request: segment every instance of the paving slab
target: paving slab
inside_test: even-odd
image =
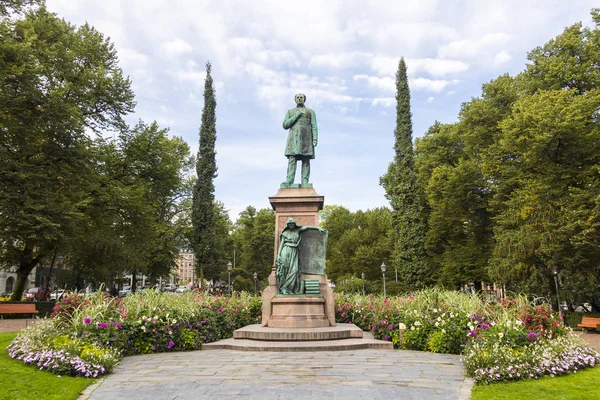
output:
[[[229,350],[155,354],[129,357],[124,358],[112,374],[86,389],[79,400],[138,399],[172,399],[176,400],[193,399],[339,399],[425,399],[429,400],[448,399],[467,400],[470,395],[472,381],[464,376],[464,370],[459,356],[410,351],[365,349],[340,352],[329,351],[313,352],[257,352]],[[176,360],[186,368],[182,370],[165,367]]]

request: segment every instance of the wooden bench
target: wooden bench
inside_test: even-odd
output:
[[[582,317],[582,322],[576,326],[583,328],[589,328],[598,330],[600,333],[600,318],[584,317]]]
[[[21,303],[17,304],[6,304],[0,303],[0,315],[3,320],[4,313],[5,314],[39,314],[39,311],[36,310],[35,304],[31,303],[32,304],[25,304]]]

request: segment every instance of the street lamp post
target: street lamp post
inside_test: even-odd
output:
[[[232,263],[230,262],[229,261],[227,265],[228,277],[228,291],[231,296],[231,271],[233,267]]]
[[[551,268],[554,276],[554,279],[556,290],[557,299],[559,316],[562,320],[562,312],[561,305],[559,297],[559,293],[558,276],[558,271],[556,267],[555,266]]]
[[[257,272],[254,272],[253,274],[255,290],[254,292],[256,296],[257,290]]]
[[[365,293],[365,286],[364,282],[365,278],[365,274],[363,271],[361,274],[362,282],[363,296]]]
[[[386,298],[386,287],[385,274],[387,266],[386,267],[385,263],[381,263],[383,264],[380,267],[382,272],[383,278],[383,284],[384,294],[384,298]]]

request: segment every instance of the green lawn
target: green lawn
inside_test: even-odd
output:
[[[66,377],[62,377],[46,371],[40,371],[32,366],[28,366],[9,357],[7,353],[6,348],[18,333],[0,333],[0,375],[1,379],[0,388],[0,400],[10,400],[17,399],[21,400],[30,399],[34,400],[45,399],[51,400],[52,399],[61,400],[76,399],[81,391],[94,382],[94,379]]]
[[[539,380],[530,380],[507,383],[501,383],[486,385],[475,385],[472,392],[471,400],[517,400],[521,399],[532,400],[544,400],[548,399],[555,400],[596,400],[600,399],[600,365],[593,368],[586,369],[576,373],[554,378],[549,377],[545,377]]]

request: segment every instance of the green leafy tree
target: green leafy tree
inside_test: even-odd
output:
[[[28,12],[22,19],[4,18],[0,23],[0,224],[0,266],[17,268],[17,278],[12,299],[20,298],[28,274],[68,238],[81,221],[88,200],[90,175],[93,168],[89,165],[91,141],[85,133],[85,128],[96,131],[123,127],[122,116],[133,110],[134,102],[129,80],[123,77],[113,45],[103,35],[87,24],[77,28],[42,8]]]
[[[393,216],[388,208],[380,208],[352,213],[343,207],[334,206],[329,208],[326,218],[321,225],[329,232],[327,248],[327,258],[326,271],[329,278],[337,282],[341,280],[348,280],[353,276],[357,279],[363,272],[368,280],[377,280],[382,278],[380,267],[382,261],[390,258],[394,240],[394,232],[392,224]],[[388,278],[391,271],[395,272],[394,268],[389,268],[388,273]]]
[[[30,7],[40,6],[45,4],[44,0],[0,0],[0,16],[7,16],[13,13],[21,13],[25,8]]]
[[[240,215],[235,225],[235,229],[233,235],[235,246],[239,251],[239,261],[236,265],[236,268],[241,269],[247,272],[249,277],[256,271],[259,279],[265,279],[270,273],[273,265],[275,213],[272,209],[262,209],[257,211],[254,207],[248,206]]]
[[[394,132],[395,140],[394,148],[395,154],[393,162],[389,165],[387,173],[381,177],[380,182],[392,207],[395,236],[394,250],[391,261],[392,266],[397,269],[404,282],[413,287],[423,287],[429,280],[431,272],[425,249],[425,213],[423,205],[422,194],[417,184],[412,137],[412,124],[410,106],[410,92],[408,84],[406,64],[403,57],[399,63],[396,78],[396,128]]]
[[[217,267],[213,251],[215,243],[215,232],[214,179],[217,175],[215,144],[216,140],[216,99],[211,70],[211,64],[207,61],[204,95],[204,105],[200,131],[199,148],[196,167],[197,177],[193,192],[192,219],[193,232],[192,239],[192,245],[194,249],[199,275],[203,280],[205,267],[213,270]]]

